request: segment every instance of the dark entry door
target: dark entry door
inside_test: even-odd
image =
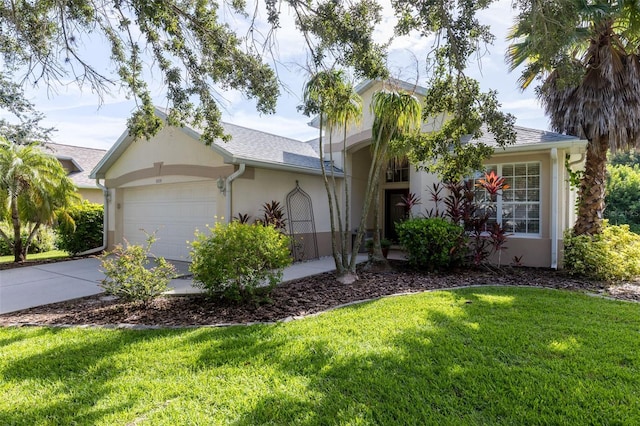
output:
[[[397,204],[402,202],[402,197],[408,195],[409,191],[408,189],[387,189],[385,192],[385,216],[384,237],[395,242],[397,241],[397,234],[395,228],[395,223],[405,219],[406,211],[403,206],[398,206]]]

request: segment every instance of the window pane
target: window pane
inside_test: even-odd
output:
[[[529,189],[538,189],[540,186],[539,176],[531,176],[527,178],[527,184]]]
[[[540,228],[539,221],[537,220],[530,220],[528,223],[527,232],[530,233],[538,233],[540,232]]]
[[[514,191],[511,189],[506,189],[508,190],[503,190],[503,195],[502,193],[503,199],[503,201],[510,201],[514,200]]]
[[[526,218],[527,208],[527,206],[525,205],[515,205],[514,214],[515,217],[518,218]]]
[[[531,175],[539,175],[540,173],[540,164],[538,163],[529,163],[528,166],[528,174]]]
[[[518,176],[526,176],[527,174],[527,164],[516,164],[515,167],[515,175]]]
[[[527,197],[526,201],[532,202],[536,202],[540,201],[540,194],[539,190],[530,190],[528,191],[527,192]]]

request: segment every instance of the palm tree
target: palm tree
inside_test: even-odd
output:
[[[57,159],[51,155],[44,152],[39,144],[20,145],[0,138],[0,220],[6,220],[11,222],[13,230],[12,237],[0,229],[0,237],[6,240],[13,249],[14,262],[24,261],[30,244],[42,225],[51,224],[56,217],[56,212],[77,200],[76,188]],[[21,236],[23,227],[27,227],[28,237],[24,245]]]
[[[343,128],[343,142],[342,146],[343,158],[346,158],[346,145],[347,131],[349,124],[356,122],[360,119],[362,112],[362,99],[346,81],[343,72],[338,70],[330,70],[316,73],[305,86],[303,112],[308,115],[319,114],[319,153],[321,161],[321,171],[328,199],[330,217],[332,253],[336,267],[338,279],[349,281],[348,274],[349,259],[348,250],[350,222],[349,218],[350,210],[350,198],[347,174],[346,161],[342,170],[345,176],[343,183],[343,194],[339,191],[335,176],[333,156],[333,130]],[[324,156],[323,150],[324,146],[323,134],[325,130],[329,137],[329,143],[330,169],[328,174],[323,160]],[[344,194],[345,206],[344,213],[340,207],[340,195]]]
[[[512,70],[521,65],[526,64],[520,80],[521,87],[526,88],[537,78],[541,79],[538,94],[555,131],[580,136],[588,141],[584,174],[579,186],[578,218],[574,228],[574,234],[594,235],[601,232],[605,194],[607,151],[640,147],[640,61],[638,49],[640,45],[640,2],[636,0],[596,0],[587,2],[580,0],[565,0],[559,1],[529,0],[519,2],[521,10],[509,37],[512,42],[506,56]]]
[[[368,176],[363,209],[353,250],[349,269],[351,273],[355,274],[356,258],[360,243],[364,235],[368,215],[373,201],[379,203],[379,183],[381,172],[383,172],[388,162],[391,142],[397,142],[395,149],[402,145],[402,141],[404,137],[419,131],[421,122],[421,105],[417,98],[409,93],[394,90],[392,91],[383,90],[375,93],[372,100],[371,109],[374,115],[374,121],[372,131],[372,158]],[[377,224],[374,236],[374,253],[378,252],[381,259],[380,237]]]

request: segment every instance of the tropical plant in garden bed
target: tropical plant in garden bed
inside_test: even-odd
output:
[[[190,268],[196,286],[202,287],[209,296],[239,301],[252,301],[268,294],[273,287],[281,281],[284,268],[291,263],[290,248],[290,239],[272,225],[248,224],[234,221],[228,224],[217,223],[208,234],[196,232],[190,255],[192,261]]]
[[[611,281],[632,280],[640,275],[640,235],[631,232],[628,225],[610,225],[604,220],[602,233],[595,236],[583,235],[574,236],[571,232],[567,232],[564,238],[564,266],[570,274],[585,276],[592,279]]]
[[[388,298],[341,309],[301,321],[244,327],[154,330],[0,328],[0,364],[5,398],[0,399],[0,423],[16,425],[53,424],[149,424],[158,425],[195,424],[542,424],[640,424],[640,400],[634,396],[640,385],[640,336],[637,332],[640,315],[637,305],[547,289],[483,287]]]
[[[125,241],[126,245],[118,245],[111,251],[101,255],[101,266],[106,278],[102,280],[101,285],[107,294],[113,295],[127,301],[141,302],[147,304],[156,297],[167,291],[169,282],[177,276],[174,265],[168,262],[162,257],[155,257],[151,252],[151,247],[156,240],[155,233],[147,235],[146,246],[131,244]],[[155,266],[149,267],[152,258]]]

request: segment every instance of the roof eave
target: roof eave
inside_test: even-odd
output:
[[[494,147],[494,154],[503,153],[515,153],[533,151],[548,150],[552,148],[563,149],[569,149],[574,148],[580,151],[586,149],[587,141],[585,140],[576,139],[574,140],[566,140],[550,142],[540,142],[531,144],[517,145],[513,145],[507,146],[500,150],[500,147]]]
[[[314,168],[277,163],[265,162],[253,159],[249,159],[240,157],[233,157],[229,163],[234,164],[238,164],[243,163],[249,166],[258,168],[301,173],[312,175],[322,175],[322,171],[318,168]],[[338,178],[344,178],[344,172],[334,172],[334,176]],[[329,170],[327,173],[331,173]]]

